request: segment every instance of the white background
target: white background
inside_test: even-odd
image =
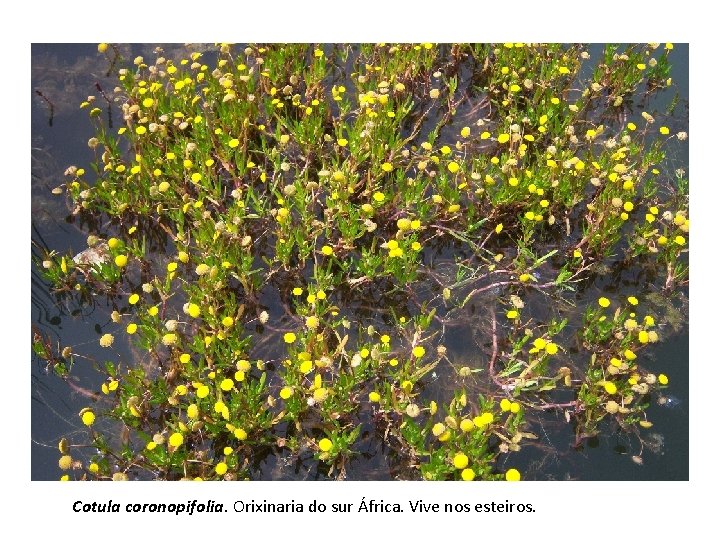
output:
[[[679,538],[695,527],[712,526],[717,472],[716,368],[717,230],[717,92],[718,48],[711,16],[688,2],[516,2],[367,2],[328,1],[227,3],[156,3],[148,0],[98,3],[66,1],[6,4],[2,42],[2,181],[4,189],[2,220],[2,334],[7,345],[2,356],[2,449],[0,513],[6,533],[59,538],[122,538],[132,535],[163,538],[238,537],[261,535],[285,538],[385,538],[389,534],[421,538],[452,534],[468,539],[499,535],[530,538],[635,537]],[[691,449],[689,482],[574,482],[467,483],[335,482],[141,483],[30,482],[29,271],[30,239],[30,43],[35,42],[79,42],[283,42],[431,41],[436,42],[572,41],[587,42],[690,42],[691,164],[692,273],[690,358],[691,382]],[[202,514],[191,516],[112,514],[74,514],[71,509],[74,501],[171,502],[214,499],[230,507],[235,500],[309,501],[359,503],[362,497],[404,504],[404,514],[305,514],[297,515]],[[531,502],[538,512],[532,514],[410,514],[407,501],[421,499],[434,502]]]

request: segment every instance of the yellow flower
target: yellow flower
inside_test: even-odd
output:
[[[509,411],[511,407],[511,403],[507,398],[503,398],[500,403],[500,407],[503,412],[507,412]]]
[[[554,343],[550,342],[546,345],[545,349],[548,354],[552,355],[557,353],[558,351],[558,346]]]
[[[663,126],[659,128],[659,132],[663,135],[669,135],[670,131],[668,127],[664,126]]]
[[[507,471],[505,477],[507,481],[519,481],[521,480],[521,476],[520,472],[516,469],[512,468]]]
[[[670,382],[669,381],[668,377],[664,374],[663,375],[662,373],[658,375],[657,380],[661,385],[666,385]]]
[[[290,332],[284,334],[284,339],[285,343],[291,344],[295,342],[296,340],[296,336],[294,333]]]
[[[599,298],[598,302],[601,307],[606,308],[610,306],[610,300],[605,297],[600,297],[602,298]]]
[[[513,320],[517,318],[519,314],[518,311],[514,310],[511,310],[506,313],[506,317],[511,320]]]
[[[228,144],[230,147],[231,148],[237,148],[239,145],[239,140],[235,138],[234,138],[230,140]]]
[[[282,399],[285,400],[289,399],[294,393],[293,389],[289,387],[283,387],[280,392],[279,394]]]
[[[539,350],[543,350],[546,347],[547,343],[543,338],[538,338],[533,341],[533,347]]]
[[[397,220],[397,228],[402,231],[406,231],[410,229],[412,221],[406,218],[401,218]]]
[[[224,475],[227,472],[228,468],[227,464],[224,462],[220,462],[216,465],[215,470],[216,474],[220,476]]]
[[[503,133],[497,136],[498,143],[502,144],[507,143],[510,139],[510,135],[505,133]]]
[[[328,452],[333,448],[333,444],[331,440],[327,438],[322,438],[318,443],[318,445],[319,449],[323,452]]]
[[[307,327],[313,330],[317,329],[319,325],[319,319],[315,316],[311,316],[307,317],[306,322]]]
[[[114,341],[114,336],[110,334],[105,334],[100,338],[99,342],[102,347],[111,347]]]
[[[448,164],[448,170],[452,173],[456,173],[460,168],[460,166],[454,161],[453,161]]]
[[[333,248],[330,246],[326,245],[321,248],[321,251],[324,255],[329,256],[333,255]]]
[[[487,412],[475,417],[473,420],[474,425],[479,428],[483,427],[490,424],[494,421],[494,416],[491,412]]]
[[[468,468],[462,470],[461,475],[462,480],[467,481],[473,481],[475,477],[475,473],[472,469]]]
[[[453,465],[458,469],[464,469],[468,466],[469,462],[468,456],[461,452],[456,454],[453,458]]]
[[[220,387],[223,391],[227,392],[233,389],[235,385],[234,381],[231,379],[226,378],[221,382]]]
[[[463,138],[467,138],[470,135],[471,131],[469,127],[466,126],[461,129],[460,133]]]
[[[132,334],[136,333],[138,327],[136,323],[129,323],[126,329],[127,333],[132,335]]]
[[[244,429],[240,428],[236,428],[233,432],[233,434],[237,439],[242,441],[247,439],[247,433]]]
[[[304,360],[300,365],[299,369],[303,374],[307,374],[311,371],[312,371],[314,367],[314,363],[310,360]]]
[[[228,328],[232,327],[234,323],[234,318],[229,316],[227,316],[222,319],[222,325]]]
[[[123,268],[127,264],[128,260],[127,256],[125,255],[120,254],[115,257],[115,263],[119,268]]]
[[[59,459],[58,464],[59,468],[63,470],[68,470],[71,468],[72,464],[72,457],[68,455],[64,455]]]
[[[463,419],[460,423],[460,429],[464,432],[468,432],[472,431],[475,426],[472,420],[465,418],[467,419]]]
[[[381,397],[379,393],[374,391],[369,393],[368,397],[370,402],[376,403],[380,401]]]
[[[248,361],[246,360],[238,360],[235,366],[238,370],[239,371],[243,371],[241,372],[246,373],[251,370],[249,369],[252,367]]]
[[[391,164],[392,163],[386,162],[381,165],[381,169],[386,172],[391,172],[393,169],[393,165]]]
[[[188,314],[192,317],[197,318],[200,314],[200,308],[197,304],[191,303],[189,303],[187,309]]]
[[[417,358],[422,358],[425,354],[426,352],[424,347],[420,346],[415,346],[412,351],[413,355]]]
[[[197,418],[199,414],[199,410],[196,404],[190,404],[188,407],[187,412],[187,416],[192,419]]]
[[[681,246],[684,245],[685,245],[686,241],[684,237],[679,235],[674,238],[674,243]]]
[[[514,414],[516,414],[520,411],[521,407],[520,403],[514,402],[510,404],[510,412]]]
[[[608,394],[613,395],[617,393],[617,387],[613,382],[609,381],[605,381],[603,384],[605,390]]]
[[[135,293],[131,295],[130,296],[128,300],[128,301],[130,305],[136,305],[140,298],[138,294]]]
[[[182,434],[178,432],[175,432],[169,437],[168,442],[170,446],[174,447],[178,447],[183,444],[184,438]]]

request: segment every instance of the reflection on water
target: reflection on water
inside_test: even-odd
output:
[[[573,447],[575,427],[559,412],[548,411],[529,418],[529,430],[538,435],[511,463],[522,466],[527,479],[686,479],[688,475],[688,336],[685,331],[654,348],[650,369],[670,375],[672,393],[651,402],[649,412],[656,425],[640,441],[610,427],[578,448]],[[90,45],[35,45],[32,52],[32,239],[39,248],[79,253],[86,248],[87,229],[72,219],[64,196],[51,195],[52,189],[62,183],[66,166],[91,162],[92,154],[85,142],[94,134],[90,123],[77,105],[100,88],[111,98],[114,91],[106,76],[109,62]],[[98,338],[110,323],[109,315],[114,307],[105,300],[89,299],[81,303],[75,295],[52,295],[33,267],[31,300],[33,331],[55,343],[72,346],[76,359],[68,383],[48,373],[44,362],[32,357],[32,479],[58,479],[57,443],[62,436],[72,443],[83,444],[87,435],[76,413],[89,402],[103,398],[96,391],[102,381],[90,359],[127,364],[139,361],[127,340],[118,340],[110,353],[98,346]],[[491,346],[483,329],[491,320],[490,303],[502,291],[503,284],[484,283],[487,289],[459,310],[439,310],[438,315],[451,321],[441,328],[448,356],[425,381],[424,395],[438,400],[457,382],[459,366],[484,370]],[[400,477],[407,472],[402,459],[373,430],[383,427],[367,418],[356,449],[359,455],[347,469],[347,479],[383,479]],[[307,454],[295,456],[279,451],[259,457],[257,479],[325,479],[327,471]],[[576,310],[582,311],[588,290],[621,296],[651,281],[641,264],[631,268],[619,263],[578,289]],[[419,296],[437,297],[452,276],[443,276],[456,267],[444,263],[465,256],[448,237],[436,246],[437,261],[427,261],[429,270],[418,291]],[[356,315],[383,327],[388,315],[379,309],[374,295],[381,296],[379,291],[369,290],[351,302]],[[687,116],[687,48],[680,45],[675,48],[673,77],[682,94],[678,114]],[[278,282],[278,289],[266,288],[260,302],[274,321],[282,321],[285,315],[278,295],[285,284]],[[458,118],[483,116],[488,103],[484,96],[468,94],[458,107]],[[253,354],[268,359],[281,357],[277,343],[260,338]],[[120,47],[123,56],[150,55],[155,45]],[[454,141],[464,121],[455,119],[441,135],[440,141]],[[547,300],[538,292],[524,299],[530,310]],[[165,56],[179,58],[184,50],[182,46],[163,46]],[[675,96],[661,94],[655,107],[667,108]],[[688,167],[686,150],[674,157],[678,167]],[[412,305],[400,292],[391,301],[396,306]],[[163,257],[164,238],[158,238],[156,256]],[[679,321],[687,321],[686,306],[679,306]],[[119,123],[118,111],[110,107],[109,117]],[[452,293],[462,298],[470,291],[460,288]],[[472,378],[462,381],[472,388]],[[630,112],[639,117],[641,108]],[[566,328],[567,335],[577,328]]]

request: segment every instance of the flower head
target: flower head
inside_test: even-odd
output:
[[[94,422],[96,417],[95,416],[94,412],[90,410],[87,410],[81,414],[81,419],[84,425],[90,427]]]
[[[461,452],[456,454],[453,458],[453,465],[458,469],[464,469],[468,466],[469,462],[468,456]]]
[[[170,446],[174,447],[178,447],[182,445],[184,441],[184,438],[182,434],[178,432],[175,432],[169,437],[168,442]]]
[[[323,452],[328,452],[333,448],[333,444],[331,440],[327,438],[322,438],[318,443],[318,445],[319,449]]]

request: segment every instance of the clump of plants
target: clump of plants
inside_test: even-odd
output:
[[[640,121],[630,114],[657,93],[672,91],[669,74],[672,45],[607,46],[598,57],[579,44],[266,45],[197,47],[172,60],[159,48],[151,58],[122,59],[114,45],[100,44],[118,86],[81,102],[96,130],[89,142],[94,161],[68,167],[63,188],[88,233],[88,249],[78,254],[47,252],[35,262],[56,291],[90,301],[102,296],[110,302],[112,326],[99,340],[109,350],[125,339],[145,360],[120,357],[96,364],[106,377],[95,403],[79,412],[91,445],[99,452],[89,460],[76,458],[67,439],[60,442],[60,465],[69,479],[254,479],[269,455],[291,462],[314,462],[323,473],[342,479],[368,439],[393,448],[395,477],[425,479],[521,479],[509,456],[537,437],[528,421],[558,410],[575,424],[577,445],[609,421],[639,435],[653,424],[646,414],[650,395],[669,384],[667,375],[653,373],[644,360],[646,349],[664,337],[659,327],[665,313],[644,298],[651,290],[671,302],[681,297],[688,278],[688,201],[685,175],[668,169],[666,155],[687,133],[668,127],[669,113],[643,110]],[[609,298],[588,292],[611,269],[628,273],[640,265],[648,269],[634,296]],[[32,349],[63,377],[77,360],[72,350],[36,332]],[[476,344],[474,355],[461,357],[444,340],[453,326]],[[106,107],[122,122],[109,125]]]

